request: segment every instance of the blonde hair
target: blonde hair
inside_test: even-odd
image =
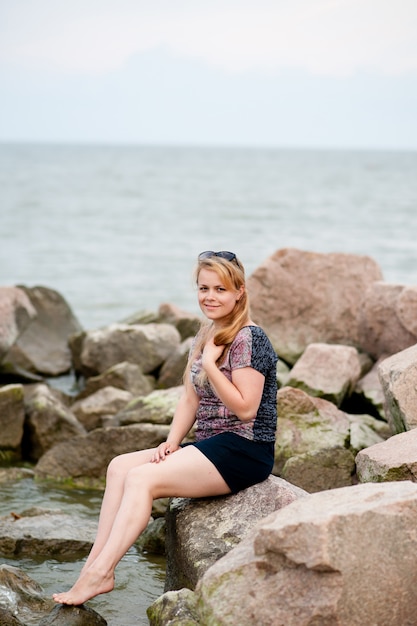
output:
[[[194,274],[196,284],[198,281],[199,274],[202,268],[215,271],[223,285],[228,289],[238,291],[243,286],[244,288],[232,311],[223,321],[222,327],[215,333],[213,338],[215,345],[224,345],[224,350],[216,362],[218,366],[222,362],[231,344],[239,331],[250,320],[249,299],[245,286],[245,274],[243,266],[236,257],[232,262],[218,256],[213,256],[208,258],[199,259]],[[201,352],[213,328],[213,323],[209,321],[203,321],[194,343],[194,349],[190,354],[187,366],[184,373],[184,383],[189,375],[193,361]],[[201,374],[203,380],[205,377],[204,370]]]

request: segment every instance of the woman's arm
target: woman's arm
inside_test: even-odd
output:
[[[226,407],[242,421],[249,421],[255,417],[261,401],[265,379],[263,375],[252,367],[246,367],[233,370],[231,381],[220,371],[215,362],[222,352],[223,346],[216,346],[211,339],[205,345],[203,352],[203,367],[212,386],[216,394]]]
[[[166,441],[158,446],[150,462],[157,462],[165,459],[165,455],[173,453],[178,450],[181,442],[187,434],[195,422],[199,399],[195,391],[190,382],[187,382],[184,387],[184,390],[177,405],[171,425],[170,431]]]

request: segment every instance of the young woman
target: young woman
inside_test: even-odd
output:
[[[194,340],[184,378],[184,391],[176,410],[167,440],[156,448],[120,455],[110,462],[95,543],[77,581],[68,592],[54,594],[54,601],[78,606],[95,596],[113,590],[116,565],[148,524],[154,499],[165,497],[205,497],[235,493],[267,478],[273,468],[275,434],[277,417],[276,406],[277,381],[276,376],[277,357],[264,331],[251,321],[243,267],[234,253],[206,251],[199,255],[196,273],[199,306],[207,319]],[[194,443],[182,445],[182,441],[197,419]]]

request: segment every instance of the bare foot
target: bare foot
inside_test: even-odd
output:
[[[112,591],[114,587],[114,577],[112,573],[103,576],[89,569],[89,570],[82,574],[72,588],[67,592],[53,594],[53,599],[58,603],[77,606],[100,594],[106,593]]]

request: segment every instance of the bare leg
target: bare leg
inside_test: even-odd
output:
[[[151,513],[153,498],[176,496],[183,497],[201,497],[227,494],[231,491],[212,463],[198,450],[192,445],[178,451],[164,461],[157,464],[151,463],[132,468],[126,477],[123,495],[107,539],[97,556],[83,572],[70,591],[53,595],[55,601],[66,604],[79,605],[95,596],[112,590],[114,586],[114,571],[117,564],[147,525]]]
[[[95,540],[88,557],[81,571],[84,572],[95,559],[107,541],[122,499],[124,491],[126,477],[129,471],[134,468],[149,462],[154,450],[151,449],[120,455],[114,458],[110,463],[107,470],[106,483],[106,487],[102,502],[97,532]]]

